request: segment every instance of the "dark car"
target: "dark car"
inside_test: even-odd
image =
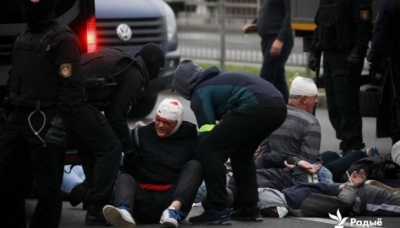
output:
[[[175,70],[180,60],[180,53],[178,47],[177,26],[174,12],[169,5],[162,0],[95,0],[97,35],[97,44],[99,49],[114,47],[119,48],[132,55],[138,51],[142,45],[151,42],[160,45],[166,54],[166,63],[163,70],[157,78],[151,81],[142,98],[135,104],[133,104],[133,113],[130,113],[130,117],[141,118],[149,114],[154,108],[157,98],[158,92],[171,87],[172,79]]]

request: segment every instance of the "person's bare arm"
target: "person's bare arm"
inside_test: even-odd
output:
[[[304,160],[301,160],[295,165],[291,164],[288,164],[286,160],[285,162],[285,166],[290,169],[292,169],[297,165],[298,166],[300,167],[308,173],[311,174],[315,174],[321,169],[321,165],[318,165],[312,164]]]

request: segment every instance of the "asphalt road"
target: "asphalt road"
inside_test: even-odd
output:
[[[291,227],[302,228],[316,227],[321,228],[334,228],[338,221],[328,218],[305,218],[287,217],[282,219],[274,218],[264,218],[264,221],[260,223],[248,222],[240,222],[232,221],[231,227],[246,227],[253,228],[276,227],[287,228]],[[322,108],[317,108],[316,115],[321,124],[322,132],[322,140],[321,151],[331,150],[336,151],[338,150],[339,141],[335,139],[335,134],[329,122],[326,109]],[[81,228],[85,227],[84,220],[86,211],[82,210],[82,204],[75,207],[70,206],[69,202],[64,202],[62,218],[60,228]],[[390,153],[391,142],[388,138],[380,139],[375,138],[375,118],[363,118],[364,129],[363,132],[365,142],[367,146],[377,146],[381,154],[385,154]],[[392,228],[399,227],[400,217],[386,217],[382,218],[372,217],[350,217],[344,225],[344,227],[361,227],[370,222],[382,221],[382,225],[368,226],[371,227],[385,227]],[[178,96],[185,109],[184,115],[184,119],[190,121],[195,122],[195,118],[189,107],[189,102]],[[172,93],[168,91],[164,91],[158,98],[157,105],[163,99],[167,97],[177,97],[177,93]],[[27,201],[27,208],[28,216],[32,214],[36,201],[31,199]],[[188,217],[202,213],[203,209],[200,207],[194,207]],[[154,109],[151,114],[141,121],[148,122],[152,120],[155,112]],[[163,227],[159,224],[151,225],[139,225],[139,227]],[[179,227],[189,227],[194,226],[185,221]],[[134,120],[129,123],[132,127],[137,120]],[[5,226],[4,223],[0,226],[12,228],[12,226]],[[195,226],[198,227],[209,227],[207,226]]]

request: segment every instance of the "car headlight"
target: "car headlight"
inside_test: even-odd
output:
[[[174,40],[172,39],[176,39],[177,26],[174,12],[173,11],[169,5],[167,3],[163,2],[164,7],[166,15],[167,33],[168,38],[168,42],[170,42]]]

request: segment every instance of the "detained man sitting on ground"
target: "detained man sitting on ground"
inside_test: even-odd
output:
[[[267,187],[281,190],[296,184],[314,182],[317,177],[319,182],[332,183],[332,177],[329,170],[321,166],[320,156],[319,152],[321,140],[321,131],[319,122],[313,114],[313,110],[318,102],[318,91],[314,82],[310,79],[298,76],[291,83],[289,94],[289,99],[287,107],[287,116],[283,124],[262,142],[256,153],[255,160],[257,171],[257,177],[258,187]],[[235,187],[234,178],[230,178],[228,187],[235,191]],[[285,161],[289,164],[295,165],[295,167],[290,169],[285,166]]]
[[[183,120],[183,108],[180,102],[175,99],[167,98],[161,102],[157,109],[155,121],[145,126],[131,129],[132,137],[135,141],[135,153],[126,154],[124,158],[123,173],[118,177],[115,187],[115,200],[114,205],[106,205],[103,209],[103,213],[108,222],[115,226],[124,227],[136,227],[136,222],[143,223],[160,223],[169,227],[178,227],[178,223],[186,218],[192,207],[198,189],[202,182],[202,167],[199,161],[194,159],[197,136],[197,126]]]

